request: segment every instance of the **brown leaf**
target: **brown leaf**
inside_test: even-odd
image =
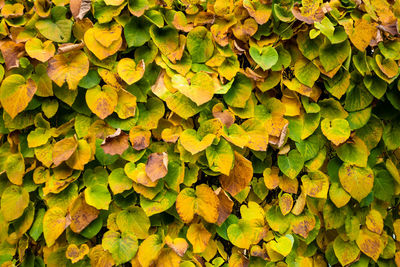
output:
[[[6,66],[7,70],[19,67],[19,59],[25,51],[25,47],[23,43],[16,43],[12,41],[6,41],[0,43],[0,49],[4,59]]]
[[[235,161],[234,166],[229,175],[230,176],[222,175],[219,178],[219,179],[223,189],[230,193],[231,195],[235,196],[247,186],[250,182],[253,176],[253,170],[252,163],[244,157],[239,153],[235,151]]]
[[[91,7],[91,0],[71,0],[70,3],[70,9],[73,16],[76,20],[82,20],[83,18],[90,9]]]
[[[136,150],[142,150],[148,147],[150,143],[151,133],[150,131],[142,129],[140,126],[136,126],[132,128],[131,129],[129,133],[129,139],[131,143],[133,148]]]
[[[145,168],[147,176],[154,182],[164,177],[165,177],[168,172],[168,157],[167,153],[163,152],[164,153],[153,153],[149,155],[148,160],[146,164],[146,168]]]
[[[82,42],[80,43],[75,44],[73,43],[59,44],[58,47],[58,52],[59,54],[63,53],[67,53],[73,51],[79,50],[83,48],[86,45]]]
[[[114,134],[107,136],[103,142],[102,142],[101,146],[106,154],[115,155],[117,154],[120,155],[129,147],[128,139],[128,135],[119,128],[118,128]]]
[[[87,204],[84,198],[84,194],[80,194],[71,204],[69,207],[69,215],[71,219],[71,222],[70,227],[73,232],[78,233],[79,233],[85,228],[94,220],[98,217],[99,212],[100,211],[95,208]]]
[[[61,165],[60,164],[64,161],[65,161],[70,158],[77,148],[78,144],[75,138],[74,137],[70,137],[61,140],[56,143],[53,148],[53,162],[55,166]]]
[[[228,217],[231,214],[234,203],[222,188],[218,188],[215,192],[217,194],[219,201],[218,212],[219,216],[217,222],[218,225],[221,225]]]

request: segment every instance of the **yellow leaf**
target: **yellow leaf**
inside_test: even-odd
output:
[[[66,258],[71,260],[72,263],[75,263],[81,260],[89,253],[89,249],[88,245],[84,244],[81,245],[79,249],[78,246],[74,244],[70,244],[67,249],[66,252]]]
[[[118,92],[118,102],[116,108],[115,106],[115,111],[118,115],[118,117],[122,119],[126,119],[135,116],[137,103],[136,105],[136,96],[135,96],[129,92],[121,88]]]
[[[266,187],[271,190],[275,189],[279,184],[280,179],[279,178],[279,168],[275,166],[270,167],[272,168],[266,168],[263,172],[264,182]]]
[[[189,246],[186,239],[177,237],[179,238],[172,239],[168,234],[165,239],[165,243],[177,254],[182,257],[186,252]]]
[[[9,114],[12,119],[14,118],[27,107],[29,103],[32,99],[37,89],[35,82],[31,79],[25,80],[25,78],[18,74],[12,74],[4,79],[1,85],[0,90],[0,100],[1,104],[5,111]]]
[[[51,247],[55,242],[60,235],[64,232],[66,225],[66,221],[65,212],[62,208],[58,207],[54,207],[48,210],[47,210],[44,216],[43,221],[43,232],[46,243],[48,247]]]
[[[199,135],[195,130],[191,129],[187,129],[181,133],[180,140],[182,146],[193,155],[200,152],[204,150],[211,145],[214,140],[215,136],[214,134],[210,134],[210,133],[204,136],[199,136]]]
[[[291,210],[293,206],[293,199],[291,195],[287,193],[284,193],[279,199],[279,206],[281,211],[283,215],[287,215]]]
[[[102,60],[114,54],[118,51],[122,44],[122,40],[121,36],[122,30],[122,26],[116,23],[111,24],[97,24],[92,28],[86,31],[84,37],[84,41],[87,48],[100,60]]]
[[[66,163],[70,168],[80,170],[84,170],[84,166],[89,162],[92,156],[92,153],[90,145],[88,144],[86,140],[82,139],[78,141],[77,147],[76,149],[69,159],[66,160]]]
[[[131,179],[136,183],[138,183],[147,187],[155,187],[157,184],[157,180],[153,181],[152,180],[147,174],[145,170],[146,166],[144,163],[140,163],[136,165],[135,164],[134,162],[128,162],[130,163],[125,164],[124,170],[127,176]]]
[[[161,251],[164,246],[164,243],[161,237],[162,236],[156,235],[158,234],[153,234],[146,238],[140,245],[138,251],[138,260],[142,267],[147,267],[152,266],[152,265],[157,259]]]
[[[54,56],[55,52],[55,47],[52,41],[48,40],[43,43],[40,39],[36,38],[33,38],[28,40],[25,44],[25,49],[29,56],[38,60],[42,62],[46,62],[47,61],[52,57]]]
[[[91,111],[99,117],[99,118],[104,119],[113,113],[115,108],[118,103],[118,95],[115,89],[108,85],[104,85],[103,87],[97,86],[93,88],[86,91],[86,102]]]
[[[375,233],[380,234],[382,233],[384,224],[383,221],[383,219],[381,213],[376,210],[372,209],[371,209],[366,217],[366,225],[367,229]]]
[[[126,83],[130,85],[138,81],[143,77],[145,70],[145,65],[144,60],[141,60],[137,66],[135,62],[133,59],[127,58],[123,58],[118,62],[117,69],[118,74]]]
[[[207,222],[212,223],[216,223],[219,215],[218,212],[219,202],[218,198],[213,191],[207,184],[202,184],[197,186],[195,190],[191,188],[186,188],[181,191],[178,196],[176,202],[176,207],[177,211],[181,218],[185,223],[190,223],[193,219],[195,214],[202,216]]]
[[[211,233],[207,231],[203,224],[199,223],[194,223],[189,226],[189,228],[187,232],[187,238],[192,245],[193,247],[193,253],[200,253],[204,251],[206,249],[211,237]]]
[[[360,202],[364,198],[370,193],[373,187],[374,181],[374,176],[373,172],[369,167],[363,168],[353,165],[345,163],[339,168],[339,176],[341,184],[346,191],[355,199]]]
[[[56,143],[53,148],[53,154],[52,152],[53,162],[55,166],[57,166],[61,164],[64,161],[68,160],[76,150],[78,146],[78,143],[74,137],[70,137],[61,140]]]
[[[294,217],[291,222],[291,228],[293,232],[303,237],[303,238],[307,238],[308,235],[311,230],[313,230],[316,224],[316,220],[314,216],[312,214],[308,213],[297,216]]]
[[[362,229],[359,233],[358,238],[357,236],[356,242],[361,251],[365,254],[371,258],[376,262],[378,259],[384,248],[384,245],[379,235],[370,231],[366,229]]]
[[[328,192],[329,188],[329,180],[328,176],[323,173],[319,171],[315,171],[317,172],[311,172],[307,175],[305,175],[301,178],[304,188],[305,193],[309,196],[317,198],[322,198],[326,199],[327,197]]]
[[[89,70],[89,61],[85,53],[81,51],[73,51],[73,52],[61,54],[58,54],[49,60],[47,71],[48,76],[60,87],[66,82],[67,82],[69,89],[74,90],[76,89],[80,80],[85,77]]]
[[[168,248],[164,248],[158,258],[158,260],[156,264],[156,267],[179,267],[180,265],[181,259],[173,250]]]

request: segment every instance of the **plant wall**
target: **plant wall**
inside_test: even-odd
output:
[[[167,267],[272,266],[400,266],[400,216],[399,212],[400,176],[398,168],[400,158],[400,97],[399,74],[400,42],[398,28],[400,5],[399,0],[301,0],[2,0],[0,30],[0,104],[0,266],[163,266]]]

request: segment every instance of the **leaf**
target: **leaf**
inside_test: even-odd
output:
[[[293,206],[293,199],[291,195],[287,193],[284,193],[279,199],[279,206],[281,211],[284,216],[288,214],[291,210]]]
[[[370,193],[373,187],[374,183],[374,175],[372,170],[368,167],[364,168],[355,166],[348,163],[343,163],[339,170],[339,176],[341,184],[346,191],[355,199],[360,202],[364,198]]]
[[[303,167],[304,163],[303,157],[301,155],[297,150],[291,150],[287,156],[283,155],[278,156],[278,165],[282,172],[290,178],[293,179],[297,176]]]
[[[85,199],[88,204],[98,209],[103,209],[108,210],[109,205],[111,201],[111,196],[106,186],[97,184],[99,185],[94,185],[89,187],[84,191],[85,195]]]
[[[164,242],[163,238],[159,235],[155,234],[149,236],[140,244],[137,255],[137,258],[139,262],[142,266],[149,266],[154,262],[156,261],[160,254],[162,249],[164,246]]]
[[[104,151],[104,153],[111,155],[122,155],[124,151],[128,149],[129,145],[128,141],[129,137],[128,135],[119,128],[118,128],[114,134],[110,135],[108,135],[102,143],[101,146]]]
[[[108,178],[108,182],[111,190],[114,194],[118,194],[123,192],[132,188],[132,180],[127,177],[125,173],[123,168],[118,168],[113,170],[110,174]]]
[[[59,43],[65,43],[69,41],[71,37],[71,32],[73,23],[71,20],[67,19],[62,19],[55,21],[53,21],[49,19],[43,19],[43,20],[36,21],[35,26],[42,35],[46,38],[52,41]]]
[[[342,64],[346,59],[349,55],[349,53],[351,49],[350,44],[348,40],[338,44],[331,44],[325,40],[325,44],[321,45],[319,51],[319,55],[321,63],[324,69],[328,72],[334,69]]]
[[[92,151],[90,146],[87,142],[86,140],[82,139],[78,140],[76,149],[73,153],[66,161],[66,163],[70,168],[78,170],[84,170],[84,166],[90,161],[93,155],[92,156]],[[54,154],[54,149],[53,152]]]
[[[264,71],[270,69],[277,62],[279,57],[277,52],[274,47],[270,46],[268,46],[260,48],[255,46],[251,46],[249,50],[249,53],[252,58]]]
[[[118,102],[118,95],[115,89],[108,85],[104,85],[103,87],[97,86],[93,88],[86,91],[85,99],[87,104],[91,111],[99,117],[99,118],[104,119],[113,113],[116,106]]]
[[[129,58],[123,58],[118,62],[117,66],[117,70],[118,74],[126,83],[130,85],[137,82],[138,81],[143,77],[145,70],[145,65],[144,60],[142,60],[137,64],[136,65],[135,61]]]
[[[1,85],[0,90],[0,101],[2,106],[7,113],[13,118],[14,118],[27,107],[29,103],[32,99],[37,89],[35,82],[31,79],[25,80],[25,78],[18,74],[12,74],[4,79]]]
[[[82,260],[89,252],[89,248],[88,245],[84,244],[82,244],[78,249],[78,246],[74,244],[70,244],[67,249],[66,254],[66,258],[71,260],[72,263],[75,263]]]
[[[224,175],[224,174],[219,177],[219,180],[223,189],[228,192],[232,195],[235,196],[247,186],[250,182],[253,177],[253,167],[251,162],[244,157],[239,153],[235,151],[234,153],[235,157],[234,165],[229,174],[230,175]]]
[[[207,230],[203,225],[203,224],[192,223],[189,227],[188,231],[187,232],[187,238],[192,245],[193,247],[193,252],[196,253],[200,253],[204,251],[206,249],[212,235]]]
[[[135,235],[130,233],[123,233],[121,234],[115,231],[111,230],[104,234],[102,241],[102,247],[110,252],[116,264],[121,264],[127,262],[133,258],[136,254],[138,249],[138,241]]]
[[[80,80],[88,73],[89,69],[89,61],[86,55],[81,51],[73,51],[73,52],[62,54],[58,54],[49,60],[48,65],[47,74],[60,88],[66,81],[70,90],[74,90],[76,89]]]
[[[179,238],[172,239],[168,234],[165,238],[165,242],[175,253],[181,257],[185,254],[189,246],[188,242],[183,238]]]
[[[92,0],[71,0],[70,3],[70,9],[73,16],[76,20],[82,20],[87,13],[88,12],[90,11],[91,5]]]
[[[383,223],[383,219],[381,214],[379,211],[372,209],[371,209],[366,217],[366,226],[368,230],[375,233],[380,234],[382,233],[384,224]]]
[[[122,211],[118,214],[116,219],[116,223],[118,227],[122,233],[130,233],[134,235],[139,239],[144,239],[149,236],[148,232],[150,227],[150,221],[146,214],[141,207],[133,206],[129,208]]]
[[[70,138],[66,138],[59,141],[54,145],[53,150],[52,156],[54,165],[57,166],[59,165],[64,161],[68,160],[78,148],[78,144],[77,140],[73,137],[68,137]]]
[[[51,247],[62,233],[63,233],[66,227],[66,221],[65,212],[62,208],[58,207],[54,207],[49,209],[48,209],[45,214],[43,220],[43,232],[46,243],[48,247]]]
[[[79,233],[84,229],[93,221],[98,217],[99,213],[99,211],[95,208],[87,204],[84,198],[83,194],[82,194],[76,198],[70,205],[68,209],[71,220],[70,228],[73,232],[78,233]]]
[[[361,229],[361,230],[356,240],[356,242],[361,251],[365,254],[371,258],[376,262],[378,259],[383,250],[384,246],[378,234],[371,232],[366,229]]]
[[[207,61],[213,54],[214,50],[214,45],[212,41],[212,36],[211,32],[207,30],[208,29],[203,26],[196,27],[188,33],[186,42],[187,48],[192,58],[192,61],[196,63],[203,63]]]
[[[359,138],[355,136],[354,138],[339,146],[336,150],[338,156],[342,161],[356,165],[360,167],[366,167],[369,154],[369,153],[368,149],[363,141]]]
[[[122,44],[122,40],[121,36],[122,32],[122,28],[119,24],[115,23],[109,24],[96,24],[94,27],[87,30],[84,35],[84,41],[86,46],[99,60],[103,60],[110,56],[115,54],[120,48]]]
[[[271,249],[285,257],[291,252],[293,246],[294,240],[293,236],[288,234],[289,235],[282,236],[271,241]]]
[[[222,174],[229,175],[230,172],[233,165],[234,159],[234,153],[232,148],[228,142],[224,139],[220,139],[220,141],[217,145],[213,145],[207,148],[206,151],[206,156],[210,169],[216,172],[221,172]]]
[[[25,49],[29,56],[38,60],[42,62],[46,62],[47,61],[54,56],[55,52],[55,48],[54,44],[50,41],[49,40],[44,42],[44,44],[40,39],[34,38],[32,38],[25,43]]]
[[[324,119],[321,123],[321,129],[323,133],[327,138],[329,140],[334,144],[337,146],[345,142],[350,136],[350,127],[348,121],[343,119],[334,119],[332,120],[328,119]]]
[[[237,247],[241,248],[248,249],[257,237],[257,233],[255,230],[255,223],[250,220],[241,219],[236,223],[230,225],[227,230],[227,234],[229,239],[232,243],[234,245]]]
[[[204,184],[203,184],[196,187],[196,190],[190,188],[186,188],[181,191],[178,196],[176,200],[176,208],[178,213],[182,220],[186,223],[190,223],[193,219],[195,214],[202,216],[207,222],[214,223],[218,220],[218,214],[219,200],[211,188]]]
[[[191,129],[186,129],[188,130],[183,131],[180,136],[180,142],[183,147],[193,155],[198,153],[204,150],[211,145],[214,140],[215,136],[214,134],[208,134],[203,137],[199,136],[199,135],[195,130]]]
[[[334,251],[336,256],[341,264],[344,266],[352,263],[355,262],[360,254],[360,250],[357,245],[356,242],[352,241],[345,241],[339,236],[337,236],[334,241],[333,246]]]
[[[187,97],[199,106],[211,100],[214,94],[215,90],[215,86],[214,82],[210,76],[204,72],[197,72],[190,80],[190,86],[185,77],[176,74],[171,78],[172,86],[175,88],[181,93]]]
[[[168,154],[164,152],[162,153],[153,153],[149,155],[148,160],[146,164],[146,173],[149,178],[154,182],[166,176],[168,172]]]
[[[6,171],[7,176],[8,180],[14,184],[18,185],[22,185],[23,183],[23,177],[25,173],[25,165],[23,155],[20,153],[12,153],[14,154],[7,155],[7,156],[4,163],[4,171]]]
[[[320,72],[318,68],[314,65],[312,61],[308,61],[307,59],[300,59],[296,61],[295,65],[294,74],[297,79],[303,84],[309,87],[313,87],[315,82],[319,77],[320,76]]]
[[[29,203],[29,193],[22,187],[14,185],[9,185],[11,186],[6,187],[2,193],[1,198],[1,213],[6,221],[12,221],[22,216]]]

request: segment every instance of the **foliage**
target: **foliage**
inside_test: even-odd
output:
[[[0,266],[178,266],[183,267],[256,266],[400,266],[400,159],[400,81],[399,76],[400,42],[398,27],[400,16],[400,2],[383,0],[115,0],[0,0],[0,104]]]

